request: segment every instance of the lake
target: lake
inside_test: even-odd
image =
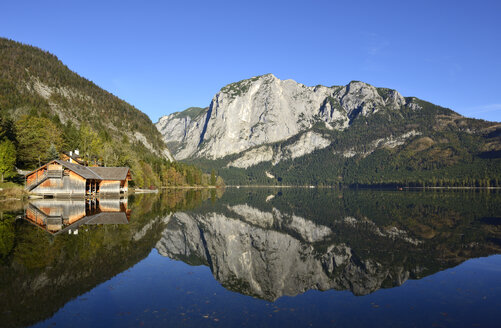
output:
[[[121,200],[104,199],[95,201],[61,200],[35,200],[18,208],[0,208],[0,322],[2,327],[143,327],[237,327],[390,327],[498,327],[501,306],[501,193],[490,191],[404,191],[271,188],[229,188],[225,190],[171,190],[156,194],[137,194]]]

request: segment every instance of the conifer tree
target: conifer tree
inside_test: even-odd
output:
[[[59,153],[56,148],[54,144],[52,142],[48,150],[48,154],[47,156],[48,160],[59,159]]]
[[[0,144],[0,166],[1,182],[4,183],[4,176],[8,175],[14,171],[14,166],[16,159],[16,152],[14,144],[8,139],[4,139]]]

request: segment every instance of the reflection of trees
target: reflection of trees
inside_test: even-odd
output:
[[[418,279],[459,264],[470,258],[501,253],[501,227],[500,222],[501,203],[499,194],[478,193],[417,193],[360,191],[258,190],[234,190],[226,193],[217,204],[206,203],[192,211],[174,214],[157,246],[161,254],[184,261],[189,264],[207,264],[218,281],[228,289],[265,299],[273,300],[282,295],[295,295],[309,289],[348,289],[358,295],[372,292],[378,289],[398,286],[408,279]]]
[[[210,197],[210,193],[206,191],[183,190],[156,194],[142,194],[130,196],[128,204],[131,211],[131,218],[129,224],[100,226],[92,225],[80,227],[78,235],[63,234],[54,236],[23,220],[16,220],[14,214],[4,214],[0,224],[0,308],[5,309],[0,316],[0,321],[5,327],[24,326],[48,318],[68,301],[131,267],[146,257],[159,239],[161,232],[165,226],[164,220],[172,211],[191,208]]]
[[[0,219],[0,258],[5,258],[12,250],[14,246],[15,233],[13,223],[14,219],[10,216],[4,216],[2,212],[2,216]]]
[[[167,189],[161,194],[162,202],[162,206],[171,208],[174,210],[184,210],[196,208],[197,206],[201,205],[203,201],[210,198],[213,201],[222,197],[225,189],[219,188],[212,188],[210,189]]]

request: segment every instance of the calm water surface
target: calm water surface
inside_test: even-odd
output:
[[[229,189],[223,193],[219,191],[175,191],[154,195],[135,195],[126,200],[104,200],[92,202],[38,200],[24,206],[24,210],[12,208],[1,210],[0,233],[0,326],[5,327],[65,327],[148,327],[197,326],[232,327],[238,326],[349,327],[498,327],[501,304],[501,242],[501,194],[489,192],[426,192],[305,190],[301,189]]]

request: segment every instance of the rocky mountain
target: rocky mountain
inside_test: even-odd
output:
[[[213,98],[210,108],[198,109],[191,108],[186,111],[162,117],[157,124],[166,142],[179,142],[180,146],[175,153],[177,159],[183,159],[194,156],[215,159],[244,151],[255,146],[272,143],[287,139],[303,131],[309,130],[319,121],[323,122],[328,129],[345,130],[358,115],[367,116],[386,107],[391,110],[398,110],[403,104],[416,109],[412,101],[407,102],[397,91],[389,90],[386,95],[380,95],[376,88],[361,82],[352,82],[347,86],[330,88],[322,86],[308,87],[290,80],[281,81],[272,74],[268,74],[226,86]],[[328,144],[319,134],[310,133],[299,143],[295,144],[299,152],[308,153],[317,148],[325,148]],[[258,162],[256,160],[247,164],[252,165]],[[297,155],[296,151],[290,155]]]
[[[470,177],[475,180],[499,178],[500,170],[484,169],[499,161],[501,150],[501,124],[465,118],[449,109],[443,108],[412,97],[403,97],[398,91],[385,88],[378,88],[362,82],[354,81],[345,86],[321,86],[309,87],[291,80],[280,80],[271,73],[227,85],[216,94],[207,108],[194,108],[162,117],[156,125],[176,159],[192,161],[214,168],[225,167],[219,171],[228,183],[256,182],[275,183],[279,181],[294,183],[388,183],[392,177],[399,181],[408,178],[412,181],[437,179],[444,176],[440,170],[471,172],[472,167],[482,167],[482,172],[489,171],[487,175]],[[385,175],[371,174],[378,181],[368,181],[357,172],[359,166],[373,172],[375,168],[364,168],[371,163],[386,167]],[[329,174],[312,175],[306,168],[311,168],[312,161],[331,168]],[[293,177],[290,173],[292,168],[303,178]],[[449,179],[458,179],[462,174],[452,174]],[[392,164],[382,163],[389,160]]]
[[[131,142],[146,151],[169,160],[173,160],[172,156],[162,140],[161,136],[147,115],[129,104],[72,71],[55,56],[44,50],[0,37],[0,110],[16,120],[24,115],[41,116],[51,118],[64,126],[70,123],[78,128],[81,124],[88,124],[93,130],[119,142]]]

